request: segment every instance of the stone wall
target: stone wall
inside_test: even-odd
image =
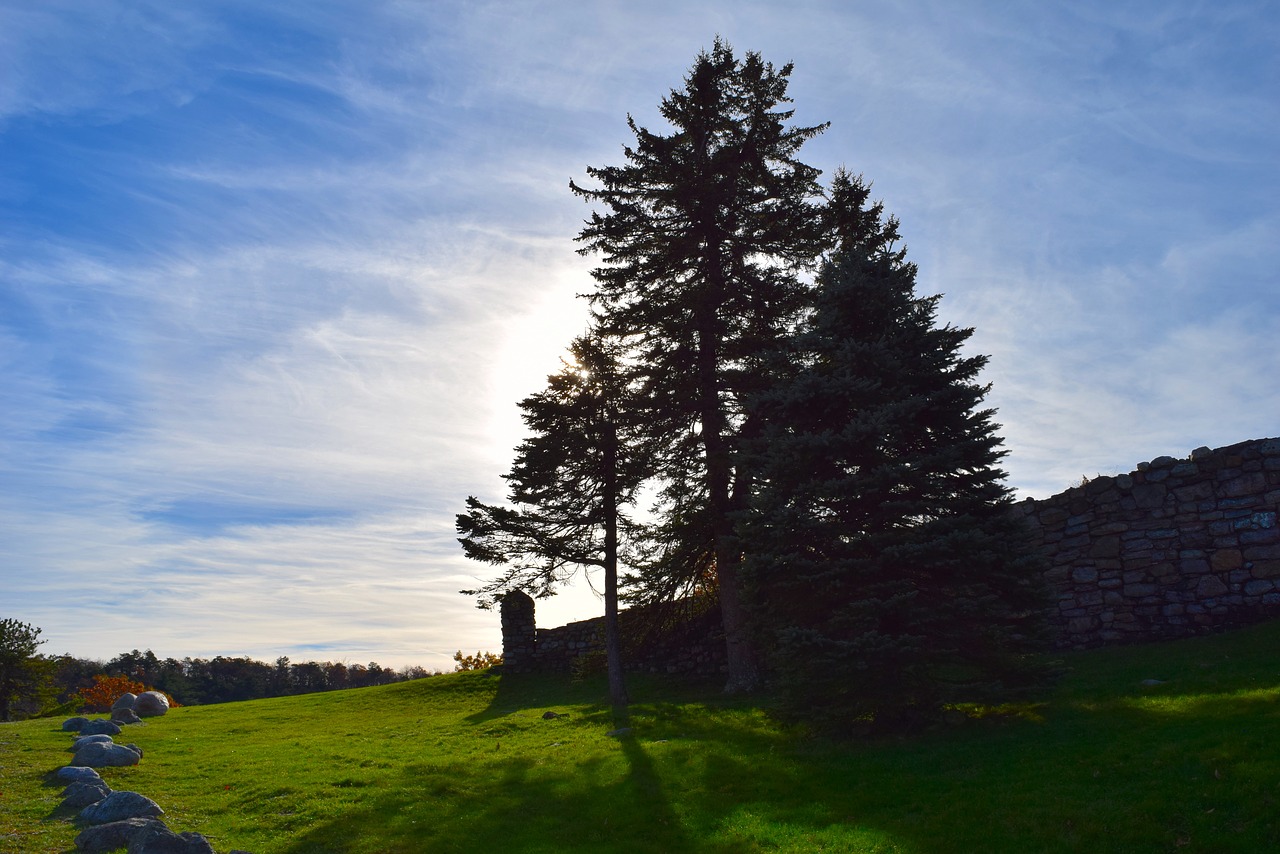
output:
[[[1127,474],[1097,478],[1052,497],[1017,504],[1047,562],[1046,578],[1053,599],[1049,615],[1059,647],[1075,648],[1169,639],[1280,617],[1280,439],[1260,439],[1213,450],[1199,447],[1187,460],[1161,456]],[[668,619],[662,632],[649,632],[653,619],[628,610],[621,615],[629,669],[648,672],[713,674],[724,670],[723,639],[716,610],[707,610],[683,622]],[[571,671],[579,658],[600,655],[603,648],[603,617],[549,629],[536,629],[532,600],[520,593],[502,600],[504,656],[508,670]]]
[[[630,672],[711,675],[724,671],[725,648],[718,607],[670,607],[662,609],[628,609],[619,615],[625,667]],[[550,628],[535,628],[533,599],[517,591],[502,598],[504,670],[508,672],[570,672],[604,668],[604,619],[599,617]]]
[[[1280,616],[1280,526],[1276,525],[1280,496],[1280,439],[1261,439],[1217,449],[1199,448],[1187,459],[1159,457],[1127,474],[1098,478],[1047,499],[1019,503],[1049,563],[1047,579],[1056,601],[1049,614],[1058,631],[1059,646],[1076,648],[1181,637]]]

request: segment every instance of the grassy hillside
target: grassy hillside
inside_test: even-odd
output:
[[[604,684],[470,673],[344,692],[184,709],[125,731],[147,754],[139,767],[102,771],[112,788],[137,790],[161,803],[174,830],[204,832],[221,852],[412,852],[487,851],[537,852],[824,851],[857,852],[1254,852],[1280,849],[1280,622],[1227,635],[1162,645],[1098,651],[1066,657],[1068,673],[1042,703],[909,740],[833,745],[788,729],[748,702],[726,702],[713,691],[658,683],[635,683],[631,739],[606,736],[615,724],[603,703]],[[67,852],[76,832],[47,773],[67,761],[69,737],[46,719],[0,726],[0,852]],[[546,721],[547,710],[568,715]]]

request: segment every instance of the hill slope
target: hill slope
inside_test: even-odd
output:
[[[139,767],[102,771],[112,788],[139,791],[161,803],[171,828],[206,833],[220,852],[400,852],[799,851],[894,852],[1255,851],[1280,849],[1280,659],[1280,622],[1216,637],[1071,655],[1066,677],[1042,702],[902,742],[831,744],[791,731],[748,702],[728,702],[709,689],[657,683],[635,684],[630,737],[615,738],[601,683],[467,673],[352,691],[181,709],[125,733],[146,752]],[[76,831],[47,776],[69,758],[59,719],[0,725],[0,852],[67,852]]]

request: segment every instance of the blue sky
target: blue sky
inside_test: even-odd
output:
[[[589,166],[621,163],[627,114],[658,130],[657,103],[715,36],[795,68],[791,88],[799,123],[833,123],[803,154],[827,174],[842,164],[864,175],[900,223],[924,293],[943,292],[942,320],[976,328],[971,349],[992,356],[987,375],[1006,441],[1010,483],[1022,495],[1049,496],[1085,475],[1130,471],[1138,461],[1280,433],[1280,98],[1280,11],[1270,2],[649,2],[225,2],[0,0],[0,615],[43,626],[48,651],[106,658],[137,647],[168,655],[312,658],[448,668],[454,649],[498,649],[498,619],[456,593],[486,571],[462,559],[452,524],[468,493],[495,501],[520,428],[516,400],[539,388],[583,320],[591,263],[572,242],[589,210],[566,186]],[[597,614],[600,605],[583,585],[539,607],[543,625]]]

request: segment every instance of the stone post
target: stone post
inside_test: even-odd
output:
[[[500,602],[500,609],[503,646],[504,671],[510,673],[530,672],[536,668],[537,647],[536,638],[535,605],[533,598],[522,591],[514,590],[502,595]]]

